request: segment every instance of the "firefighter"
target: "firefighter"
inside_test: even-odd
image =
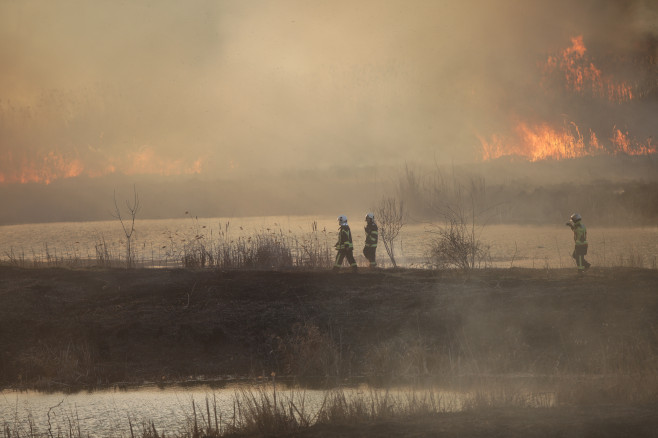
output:
[[[375,222],[373,213],[367,213],[365,217],[366,223],[365,229],[366,237],[363,252],[364,255],[369,262],[370,268],[374,268],[377,266],[376,259],[376,251],[378,240],[378,227]]]
[[[348,225],[346,216],[340,215],[338,218],[338,222],[340,226],[338,233],[338,240],[335,246],[337,251],[337,253],[333,270],[336,271],[340,268],[345,258],[346,258],[352,269],[355,273],[357,270],[357,264],[353,255],[353,244],[350,227]]]
[[[591,264],[585,260],[585,255],[587,255],[588,248],[587,235],[587,231],[585,225],[581,222],[582,218],[580,214],[575,213],[570,216],[570,221],[565,224],[572,229],[574,236],[575,248],[572,256],[577,264],[579,274],[583,274],[586,270],[590,268]]]

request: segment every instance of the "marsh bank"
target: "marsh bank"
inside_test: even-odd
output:
[[[384,270],[355,274],[314,271],[231,271],[166,269],[23,269],[4,266],[0,268],[0,386],[51,389],[216,378],[250,378],[272,374],[330,381],[358,377],[386,380],[427,376],[447,380],[455,376],[514,375],[566,376],[649,373],[657,359],[658,271],[626,268],[592,269],[585,278],[578,279],[573,270],[491,269],[466,274],[447,271],[411,270]]]

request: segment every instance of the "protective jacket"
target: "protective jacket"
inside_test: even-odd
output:
[[[588,245],[587,238],[587,233],[585,225],[579,221],[574,223],[571,227],[574,233],[574,240],[576,246],[584,245]]]
[[[569,224],[573,232],[574,236],[575,248],[572,255],[576,262],[580,275],[592,265],[584,258],[587,254],[588,250],[587,233],[585,225],[578,221]]]
[[[353,244],[350,227],[347,225],[341,225],[338,234],[338,240],[335,246],[338,251],[349,249],[353,249]]]
[[[369,222],[365,228],[366,238],[365,243],[365,247],[372,247],[376,248],[378,241],[378,229],[377,225],[373,222]]]

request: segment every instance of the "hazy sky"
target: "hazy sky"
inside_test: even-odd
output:
[[[67,175],[97,175],[111,173],[194,173],[223,176],[360,166],[367,167],[433,160],[446,163],[480,158],[478,135],[489,135],[500,130],[509,113],[551,113],[538,90],[538,65],[551,53],[569,46],[572,37],[582,35],[589,48],[603,47],[611,53],[622,53],[646,35],[657,35],[658,9],[655,1],[403,0],[271,0],[152,0],[0,0],[0,171],[8,181],[29,167],[49,167]]]

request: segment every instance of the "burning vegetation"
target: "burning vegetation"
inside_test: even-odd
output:
[[[0,183],[38,183],[49,184],[57,180],[84,176],[94,178],[119,173],[127,175],[152,175],[169,176],[201,173],[202,163],[201,158],[191,163],[178,159],[174,159],[158,156],[152,147],[143,147],[118,159],[110,158],[94,160],[84,160],[79,157],[54,151],[45,151],[37,153],[36,157],[25,154],[17,156],[8,151],[5,164],[9,166],[4,171],[0,171]]]
[[[488,136],[479,136],[482,147],[482,156],[485,161],[506,156],[516,156],[531,161],[551,159],[558,160],[605,154],[646,155],[655,154],[658,149],[652,137],[633,133],[634,121],[626,119],[623,128],[619,127],[608,119],[623,110],[633,115],[638,111],[652,111],[648,106],[654,97],[656,86],[655,74],[656,68],[655,44],[643,44],[642,55],[634,56],[631,60],[615,57],[603,67],[599,67],[599,59],[589,53],[582,35],[571,38],[571,46],[550,54],[546,60],[538,63],[542,105],[559,114],[560,122],[538,120],[539,116],[514,114],[509,116],[511,128],[505,134],[495,133]],[[633,71],[634,80],[619,79],[606,70]],[[643,126],[637,126],[639,132]]]

